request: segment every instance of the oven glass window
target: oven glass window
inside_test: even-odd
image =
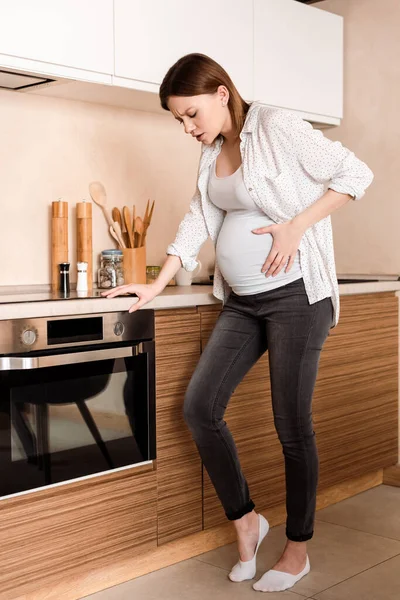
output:
[[[150,458],[149,443],[149,395],[147,354],[125,358],[109,359],[93,362],[72,364],[8,373],[0,383],[0,435],[2,441],[0,455],[0,496],[146,461]]]

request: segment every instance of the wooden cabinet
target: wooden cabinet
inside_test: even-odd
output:
[[[186,389],[200,356],[200,318],[196,308],[160,311],[156,311],[156,373],[157,463],[158,543],[161,544],[202,530],[202,464],[195,445],[183,419],[183,402]]]
[[[398,449],[398,301],[392,292],[349,296],[342,296],[340,324],[331,331],[322,351],[313,404],[314,421],[320,460],[320,490],[397,463]],[[252,369],[235,391],[226,411],[226,419],[236,442],[242,467],[249,484],[250,492],[258,510],[267,509],[285,502],[284,463],[281,448],[273,425],[267,353]],[[226,518],[208,476],[204,470],[204,527],[208,528],[224,522]],[[206,343],[220,310],[218,307],[200,307],[202,348]]]
[[[5,0],[0,3],[0,54],[56,65],[70,67],[107,74],[113,74],[114,53],[113,42],[113,0],[30,0]],[[34,69],[35,65],[30,63],[26,68]]]
[[[103,572],[118,559],[122,562],[156,548],[156,509],[156,471],[146,466],[121,471],[68,484],[1,501],[0,524],[1,535],[0,558],[0,597],[6,599],[21,598],[67,597],[63,592],[77,581],[83,580],[93,568],[101,568]],[[40,595],[41,587],[52,588],[52,595]],[[69,598],[73,598],[73,592],[69,591]]]
[[[314,420],[320,459],[320,487],[324,488],[345,480],[397,463],[398,451],[398,300],[393,293],[379,293],[347,296],[341,298],[342,309],[338,326],[333,329],[323,349],[314,398]]]
[[[156,84],[160,84],[169,67],[182,56],[188,53],[197,52],[209,55],[221,64],[228,71],[239,91],[247,99],[253,99],[253,16],[252,3],[247,0],[202,0],[201,6],[193,0],[149,0],[145,3],[141,0],[115,0],[115,76]]]
[[[254,0],[254,98],[270,105],[314,114],[339,118],[343,117],[343,17],[291,0]]]

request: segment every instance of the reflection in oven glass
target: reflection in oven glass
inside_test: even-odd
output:
[[[90,389],[94,393],[90,399],[71,401],[74,396],[68,395],[77,391],[71,389],[71,382],[65,381],[58,382],[53,396],[47,388],[46,401],[40,401],[44,391],[42,385],[32,385],[12,390],[12,405],[15,409],[14,415],[18,412],[20,418],[13,419],[14,425],[12,432],[12,460],[21,460],[33,455],[35,451],[34,440],[39,430],[46,426],[47,432],[41,431],[42,435],[47,438],[47,445],[49,453],[95,444],[96,440],[91,432],[95,432],[94,425],[103,442],[126,437],[132,434],[130,425],[122,399],[121,391],[124,387],[127,377],[126,373],[115,373],[111,376],[90,377],[80,382],[80,397],[87,395]],[[28,430],[34,437],[28,437],[23,425]]]

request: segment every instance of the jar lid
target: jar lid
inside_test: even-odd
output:
[[[104,250],[101,252],[102,256],[106,256],[121,257],[123,256],[123,254],[122,250],[114,249],[110,249],[108,250]]]

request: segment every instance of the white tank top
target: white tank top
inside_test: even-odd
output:
[[[302,277],[298,251],[293,265],[289,273],[285,273],[284,267],[277,276],[265,277],[261,270],[272,246],[273,239],[271,234],[252,234],[252,229],[275,224],[253,201],[244,184],[242,166],[230,176],[221,178],[216,176],[216,160],[211,166],[208,188],[209,199],[218,207],[227,212],[218,237],[216,248],[216,260],[224,278],[237,295],[247,295],[260,293],[286,285]]]

